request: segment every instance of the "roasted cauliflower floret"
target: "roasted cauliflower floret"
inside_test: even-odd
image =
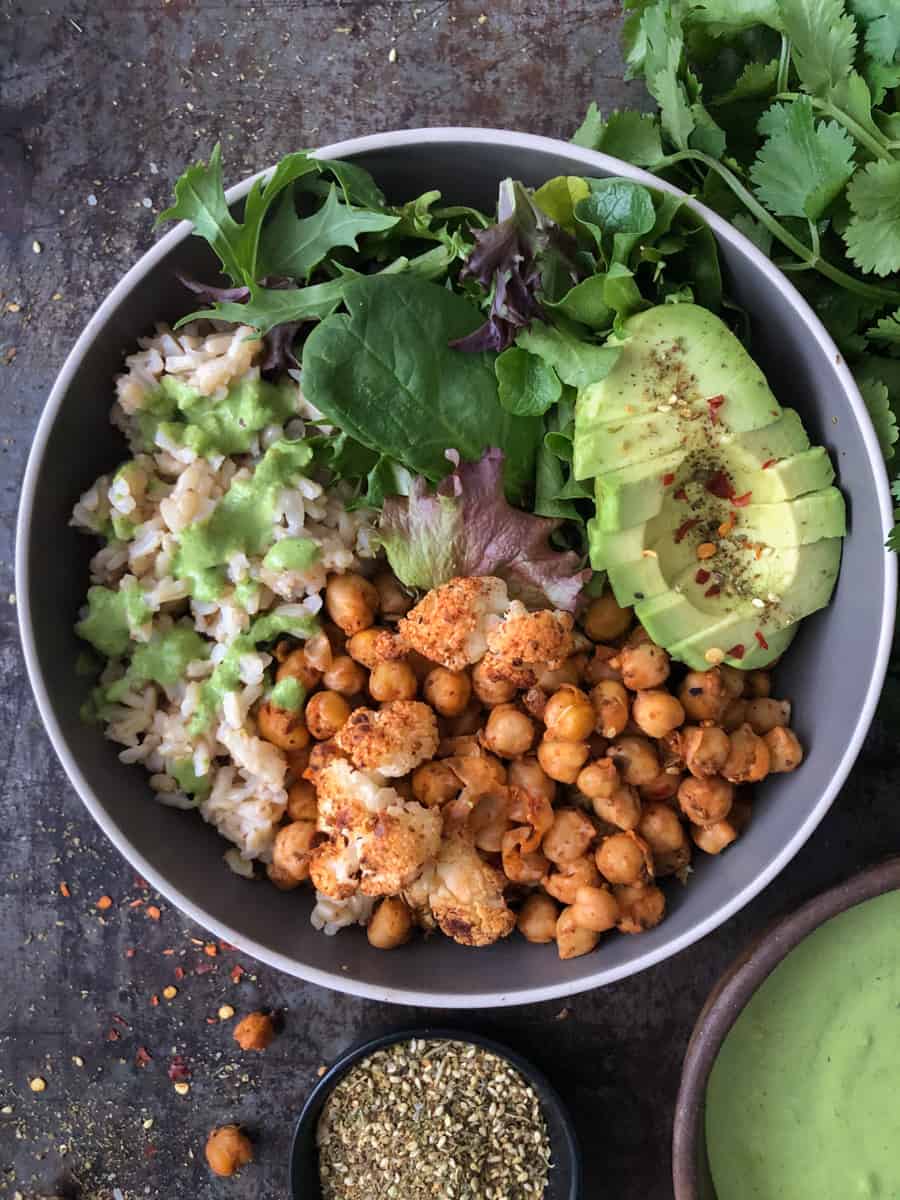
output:
[[[334,739],[337,747],[348,755],[357,768],[371,770],[392,778],[406,775],[424,761],[433,757],[438,747],[439,738],[436,718],[432,709],[422,702],[397,700],[385,703],[379,710],[361,708],[355,709]]]
[[[416,802],[403,800],[396,791],[342,759],[336,759],[320,771],[317,778],[318,829],[327,839],[313,851],[310,862],[310,874],[318,891],[334,899],[345,899],[359,888],[365,895],[376,896],[394,894],[414,881],[428,862],[439,852],[442,824],[440,812],[426,809]]]
[[[457,942],[469,946],[486,946],[510,934],[516,923],[515,914],[507,907],[503,893],[504,879],[502,873],[483,860],[472,843],[463,834],[452,834],[442,839],[428,899],[432,915],[443,932]]]
[[[555,670],[574,652],[573,617],[568,613],[546,610],[529,612],[520,601],[512,601],[504,619],[491,630],[487,637],[488,654],[485,658],[485,666],[490,665],[490,671],[495,677],[508,679],[520,687],[532,686],[534,679],[533,668],[547,667]]]
[[[404,642],[429,660],[452,670],[459,671],[481,659],[487,648],[487,636],[510,606],[505,582],[497,578],[489,577],[457,578],[431,591],[399,622],[398,631]]]

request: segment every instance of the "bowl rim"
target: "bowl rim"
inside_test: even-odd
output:
[[[296,1200],[314,1200],[301,1192],[296,1163],[301,1152],[297,1144],[312,1121],[319,1118],[321,1106],[343,1077],[357,1064],[377,1051],[398,1043],[415,1039],[462,1042],[478,1046],[509,1062],[533,1087],[543,1109],[551,1109],[558,1116],[562,1133],[561,1146],[571,1172],[572,1183],[566,1200],[580,1200],[582,1180],[582,1155],[572,1116],[557,1090],[544,1073],[522,1054],[506,1045],[477,1032],[429,1025],[404,1028],[354,1043],[340,1055],[317,1082],[303,1104],[292,1135],[289,1164],[289,1194]]]
[[[701,1154],[705,1156],[705,1093],[709,1077],[723,1042],[748,1003],[769,976],[809,935],[833,918],[883,894],[900,889],[900,856],[896,855],[860,871],[806,901],[800,907],[775,920],[762,930],[730,965],[712,989],[696,1021],[685,1055],[676,1104],[672,1140],[672,1169],[675,1200],[701,1200]]]
[[[23,480],[17,524],[15,567],[18,590],[26,602],[18,605],[18,618],[26,668],[45,729],[69,779],[95,821],[120,852],[167,900],[197,923],[259,960],[285,973],[347,994],[389,1002],[441,1008],[505,1007],[570,996],[629,977],[684,950],[714,930],[753,899],[796,855],[826,814],[853,766],[873,717],[886,672],[893,633],[897,593],[897,556],[886,552],[880,635],[864,702],[856,715],[855,726],[828,785],[803,823],[751,883],[680,936],[622,966],[600,968],[576,980],[564,980],[520,991],[447,995],[423,989],[382,987],[312,966],[264,946],[187,899],[157,871],[118,826],[89,784],[62,736],[40,668],[29,606],[30,582],[28,559],[34,497],[49,435],[72,380],[88,347],[101,333],[118,306],[171,251],[192,233],[191,223],[183,220],[131,266],[91,316],[66,358],[52,388],[35,431]],[[837,347],[807,302],[784,275],[748,239],[717,214],[676,187],[621,160],[556,139],[499,129],[437,126],[367,135],[330,144],[314,152],[324,158],[343,158],[386,149],[466,143],[530,151],[537,156],[575,155],[586,169],[596,168],[679,196],[705,220],[720,239],[741,249],[772,288],[783,294],[797,312],[822,355],[830,359],[854,416],[874,475],[885,542],[893,525],[893,505],[888,478],[878,439],[857,386]],[[275,169],[271,166],[242,180],[225,193],[231,205],[245,196],[255,181]]]

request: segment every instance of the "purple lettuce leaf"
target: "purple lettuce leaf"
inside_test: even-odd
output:
[[[300,364],[293,348],[298,332],[305,322],[293,321],[276,325],[263,336],[265,353],[259,369],[265,378],[276,378],[291,368],[299,368]],[[216,287],[176,272],[177,277],[183,286],[209,304],[226,303],[243,303],[250,299],[250,288],[245,286],[227,287]],[[293,288],[293,281],[286,278],[272,277],[261,280],[263,286],[279,289]]]
[[[506,178],[500,185],[497,223],[474,233],[474,246],[460,274],[460,279],[475,279],[486,289],[492,289],[491,305],[486,322],[468,336],[450,343],[455,349],[472,352],[487,350],[501,351],[512,345],[517,331],[544,314],[540,299],[544,272],[550,258],[572,285],[580,278],[575,259],[577,242],[535,205],[527,190],[518,182]]]
[[[398,578],[408,586],[427,590],[458,576],[498,576],[506,581],[511,595],[532,608],[552,607],[574,612],[579,594],[592,573],[581,568],[581,558],[573,551],[559,551],[550,546],[550,536],[563,522],[539,517],[508,505],[503,490],[503,452],[492,447],[476,462],[461,462],[456,451],[446,452],[455,469],[432,491],[425,480],[417,477],[409,497],[391,497],[385,500],[379,526],[379,539]]]

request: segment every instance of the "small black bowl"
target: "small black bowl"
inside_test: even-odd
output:
[[[319,1118],[330,1093],[352,1067],[375,1052],[397,1043],[414,1039],[455,1041],[474,1044],[506,1060],[528,1080],[539,1098],[547,1127],[551,1150],[551,1167],[543,1200],[579,1200],[581,1193],[581,1156],[573,1124],[558,1094],[543,1074],[524,1058],[508,1048],[480,1035],[450,1029],[426,1027],[399,1031],[360,1044],[346,1052],[319,1081],[305,1103],[296,1126],[291,1151],[290,1186],[292,1200],[321,1200],[316,1133]]]

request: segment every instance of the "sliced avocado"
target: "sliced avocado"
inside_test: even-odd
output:
[[[835,473],[827,452],[823,447],[812,447],[798,454],[772,462],[768,468],[746,471],[731,469],[730,473],[735,492],[739,494],[750,493],[754,502],[767,504],[794,498],[828,488],[834,481]]]
[[[675,481],[684,456],[679,450],[647,463],[637,463],[606,472],[595,479],[596,518],[600,528],[611,531],[623,529],[650,519],[660,511],[666,491]]]
[[[635,315],[626,321],[621,355],[606,378],[581,390],[577,399],[574,446],[574,470],[577,479],[587,479],[623,463],[621,459],[609,461],[607,441],[611,426],[652,416],[664,418],[632,432],[638,437],[661,438],[666,430],[672,443],[665,451],[641,444],[644,459],[683,445],[686,451],[704,440],[704,426],[717,423],[723,432],[739,433],[761,429],[779,419],[783,413],[758,366],[724,323],[709,311],[693,304],[660,305]]]
[[[750,503],[744,507],[730,510],[734,517],[733,537],[745,537],[751,541],[774,547],[802,546],[826,538],[841,538],[846,528],[845,505],[841,492],[836,487],[827,487],[822,490],[779,503],[763,504]],[[729,512],[724,502],[719,509],[724,521]]]
[[[780,417],[769,424],[731,437],[725,435],[720,439],[728,448],[729,464],[746,471],[760,469],[783,458],[795,455],[809,449],[810,442],[798,413],[792,409],[784,409]]]

